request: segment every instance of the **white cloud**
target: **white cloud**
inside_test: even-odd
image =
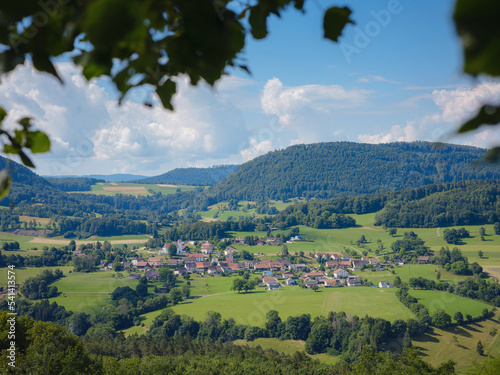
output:
[[[418,140],[420,135],[419,127],[413,122],[409,122],[403,127],[398,125],[392,126],[390,132],[386,133],[381,133],[373,135],[366,134],[362,134],[358,136],[359,141],[366,143],[375,143],[373,144],[396,142],[409,142],[413,141]]]
[[[251,138],[249,143],[250,145],[249,147],[241,151],[241,156],[244,162],[248,161],[254,158],[267,153],[274,150],[273,144],[271,140],[267,140],[259,142],[254,138]]]
[[[458,125],[471,118],[479,109],[483,105],[489,103],[497,104],[500,103],[500,83],[490,82],[485,82],[471,88],[461,88],[454,90],[434,90],[432,94],[434,102],[442,110],[442,121]]]
[[[287,87],[276,77],[267,82],[261,95],[261,104],[263,112],[268,115],[276,116],[281,127],[280,132],[276,138],[281,139],[281,146],[287,146],[293,142],[304,143],[318,142],[328,140],[339,139],[338,130],[343,127],[337,120],[336,115],[350,109],[357,108],[369,104],[369,99],[372,91],[361,89],[355,89],[349,90],[339,85],[307,85],[291,87]]]
[[[430,97],[438,108],[438,112],[429,114],[416,121],[408,121],[405,126],[395,125],[391,127],[390,131],[376,134],[362,134],[357,137],[361,142],[374,143],[384,143],[400,141],[411,141],[420,140],[453,142],[482,147],[490,147],[500,143],[500,131],[495,128],[487,128],[473,134],[458,137],[455,132],[457,127],[469,119],[486,103],[500,104],[500,83],[484,82],[472,87],[465,88],[461,87],[454,90],[434,90]],[[414,98],[420,99],[429,97],[420,95]]]
[[[397,84],[401,84],[401,82],[393,80],[389,80],[379,75],[369,75],[367,76],[363,76],[357,79],[356,82],[363,83],[379,82],[383,82]]]
[[[75,174],[129,172],[155,174],[174,168],[198,163],[204,160],[227,160],[241,154],[239,145],[251,138],[241,112],[223,95],[203,83],[194,88],[184,77],[177,80],[178,91],[173,100],[175,111],[171,112],[157,106],[149,108],[135,101],[129,100],[118,106],[116,102],[116,95],[105,80],[85,82],[80,69],[69,63],[56,64],[64,81],[64,86],[48,75],[36,72],[28,62],[3,78],[0,87],[0,104],[9,111],[8,126],[14,126],[14,121],[24,116],[33,116],[37,127],[47,132],[52,140],[52,148],[49,155],[35,156],[39,174]],[[250,84],[249,80],[226,78],[221,82],[221,88],[229,90],[240,85]]]

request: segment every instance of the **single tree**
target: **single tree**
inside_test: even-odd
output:
[[[484,347],[481,341],[479,340],[476,347],[476,352],[481,356],[485,355],[484,354]]]

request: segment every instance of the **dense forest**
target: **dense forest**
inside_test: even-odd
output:
[[[138,180],[132,181],[133,182],[144,184],[174,184],[202,186],[210,186],[215,184],[235,171],[240,165],[221,165],[207,168],[177,168],[173,170],[157,176],[149,177]]]
[[[345,214],[360,214],[377,212],[376,225],[391,227],[430,227],[486,224],[500,221],[500,181],[481,179],[497,175],[498,166],[488,165],[475,169],[470,163],[473,157],[479,157],[481,153],[478,149],[448,145],[441,147],[450,149],[439,160],[444,163],[456,158],[464,170],[463,174],[452,173],[454,168],[446,168],[446,179],[475,178],[479,180],[461,181],[427,185],[403,190],[373,193],[356,196],[341,196],[325,200],[315,199],[293,205],[265,220],[280,229],[301,225],[317,228],[342,228],[356,226],[355,221]],[[11,161],[14,182],[9,195],[0,202],[4,206],[15,205],[11,211],[1,210],[0,223],[2,231],[22,229],[18,215],[26,215],[52,219],[51,224],[43,230],[45,235],[64,235],[84,238],[93,235],[154,234],[159,227],[174,225],[179,222],[178,211],[184,209],[182,220],[195,220],[199,218],[197,212],[205,210],[221,198],[216,191],[244,169],[248,162],[225,180],[208,190],[197,188],[191,191],[165,195],[157,193],[147,196],[138,196],[119,194],[112,196],[74,193],[68,194],[22,166]],[[438,157],[431,154],[432,144],[419,142],[410,144],[402,143],[386,145],[378,153],[370,149],[371,145],[340,143],[298,146],[298,151],[312,149],[311,155],[337,148],[337,156],[346,154],[350,148],[368,149],[362,156],[371,155],[377,162],[376,155],[385,155],[388,159],[386,167],[393,164],[392,158],[399,151],[406,149],[416,160],[420,157],[428,161],[418,163],[421,173],[413,173],[423,178],[424,172]],[[73,179],[60,179],[59,185],[62,189],[73,190],[79,186],[83,189],[95,180]],[[258,189],[261,179],[256,179],[254,184],[245,185],[243,180],[235,184],[234,189],[239,186],[243,196],[246,189]],[[259,197],[257,206],[261,213],[271,213],[266,201]],[[360,168],[355,181],[364,181],[372,175]],[[197,236],[218,229],[208,228],[194,228]],[[296,162],[298,171],[309,162]],[[322,185],[323,193],[334,179]],[[290,148],[282,151],[286,155],[293,154]],[[359,190],[354,183],[349,185],[355,190]],[[305,152],[295,152],[295,154],[304,156]],[[416,184],[425,181],[417,178]],[[261,223],[256,218],[255,227]],[[262,169],[264,181],[266,171]],[[265,186],[273,186],[272,181]]]
[[[363,375],[368,373],[378,375],[390,373],[399,374],[442,375],[454,373],[454,363],[448,362],[436,369],[423,361],[414,350],[406,349],[400,354],[373,350],[372,346],[359,347],[360,356],[357,362],[351,363],[341,360],[333,366],[312,359],[303,352],[286,355],[271,349],[251,348],[247,346],[237,346],[230,342],[194,339],[190,335],[170,337],[166,326],[158,335],[135,335],[125,338],[123,334],[112,337],[104,331],[100,335],[79,338],[55,323],[35,321],[30,317],[18,317],[16,321],[16,369],[9,366],[10,360],[6,354],[0,360],[0,368],[4,374],[17,373],[46,374],[150,374],[154,373],[183,374],[203,373],[212,374],[306,374]],[[0,345],[3,350],[9,349],[8,335],[9,329],[8,315],[4,312],[0,312]],[[476,369],[480,373],[494,373],[494,369],[499,367],[499,361],[491,359]]]
[[[91,186],[100,182],[104,182],[104,179],[87,178],[83,177],[62,177],[58,178],[52,177],[46,177],[45,179],[51,184],[61,190],[66,192],[81,191],[91,191]]]
[[[473,147],[423,142],[380,144],[376,145],[347,142],[336,142],[293,146],[258,157],[244,164],[229,176],[210,189],[217,202],[231,199],[257,201],[272,199],[285,199],[294,197],[317,198],[322,199],[343,196],[350,196],[407,189],[432,184],[439,184],[464,180],[500,178],[500,166],[493,164],[476,164],[484,155],[485,150]]]
[[[434,227],[447,226],[492,224],[500,220],[500,181],[467,181],[449,185],[450,189],[428,195],[420,198],[416,196],[412,199],[404,199],[402,195],[386,204],[382,210],[376,216],[375,224],[390,227]]]
[[[298,203],[288,207],[277,215],[269,218],[275,226],[289,227],[300,224],[318,228],[325,220],[333,215],[346,214],[363,214],[377,212],[375,224],[391,228],[428,227],[491,224],[500,221],[500,180],[488,180],[486,181],[464,181],[435,185],[429,185],[417,188],[394,192],[378,193],[352,197],[342,197],[326,200],[312,200],[308,202]]]

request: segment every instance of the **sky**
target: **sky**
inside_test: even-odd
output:
[[[213,88],[203,83],[194,88],[185,76],[177,79],[178,92],[173,99],[174,112],[159,107],[147,108],[141,103],[154,95],[146,90],[135,90],[120,107],[116,101],[117,94],[108,77],[87,82],[81,74],[81,69],[66,59],[58,59],[56,66],[65,83],[61,84],[49,75],[34,71],[29,62],[2,78],[0,84],[0,105],[10,111],[5,126],[14,127],[15,120],[25,116],[33,116],[35,125],[50,136],[52,144],[50,153],[33,155],[37,173],[41,175],[77,175],[127,173],[153,176],[178,168],[243,163],[267,152],[296,144],[337,141],[384,143],[400,141],[441,141],[487,148],[500,143],[500,132],[494,128],[481,128],[474,134],[458,137],[455,132],[459,125],[472,116],[484,102],[500,103],[500,82],[487,77],[473,78],[462,73],[462,49],[452,21],[454,0],[429,1],[395,0],[341,3],[334,1],[307,0],[305,14],[290,8],[279,18],[271,16],[268,38],[256,41],[249,37],[240,59],[249,66],[251,74],[233,69]],[[325,10],[332,5],[352,7],[355,24],[347,26],[337,44],[323,38],[322,19]]]

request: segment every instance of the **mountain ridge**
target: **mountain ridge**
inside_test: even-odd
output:
[[[224,201],[232,199],[254,201],[277,199],[281,200],[296,197],[326,199],[341,196],[349,196],[401,190],[432,184],[437,184],[467,180],[479,180],[493,178],[500,178],[500,165],[481,163],[486,150],[475,147],[417,141],[419,142],[400,142],[384,144],[369,144],[350,142],[335,142],[295,145],[282,150],[273,151],[243,164],[234,172],[209,189],[208,193],[218,201]]]

